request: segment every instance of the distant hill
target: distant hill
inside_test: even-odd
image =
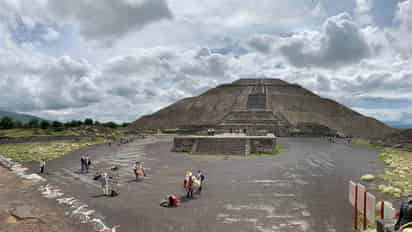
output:
[[[40,121],[44,120],[46,120],[35,116],[34,116],[26,114],[15,113],[13,112],[4,111],[0,110],[0,118],[5,117],[9,117],[13,119],[15,121],[19,121],[23,123],[26,123],[33,119],[36,119]]]
[[[389,121],[384,123],[386,123],[386,124],[395,128],[402,129],[410,129],[412,128],[412,124],[406,124],[401,122],[393,121]]]

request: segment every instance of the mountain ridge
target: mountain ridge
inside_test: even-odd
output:
[[[36,119],[40,121],[44,120],[46,120],[39,117],[27,114],[12,112],[8,111],[0,110],[0,118],[5,117],[9,117],[13,119],[15,121],[19,121],[23,123],[27,123],[31,120]]]

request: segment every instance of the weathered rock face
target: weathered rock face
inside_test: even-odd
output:
[[[318,125],[322,128],[326,127],[341,134],[366,138],[381,138],[386,134],[398,131],[372,118],[366,117],[332,100],[323,98],[298,85],[288,83],[278,79],[241,79],[230,84],[221,85],[206,92],[199,96],[183,99],[151,115],[144,116],[130,125],[129,130],[156,129],[187,128],[203,129],[211,127],[227,131],[231,129],[249,131],[253,130],[258,131],[264,128],[269,132],[274,132],[278,135],[287,135],[290,130],[297,129],[299,125],[305,124]]]

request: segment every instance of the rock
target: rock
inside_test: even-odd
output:
[[[20,220],[30,220],[30,219],[39,221],[40,222],[45,223],[40,219],[39,215],[34,212],[35,211],[33,207],[28,205],[19,205],[21,206],[16,206],[16,207],[9,210],[10,215],[14,217],[15,219]]]
[[[375,176],[371,174],[365,174],[367,175],[363,175],[360,179],[363,181],[371,181],[375,180]]]

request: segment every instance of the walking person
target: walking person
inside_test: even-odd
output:
[[[45,159],[41,159],[40,162],[40,174],[43,174],[45,170],[45,167],[46,163]]]
[[[91,161],[88,154],[87,156],[86,154],[85,161],[85,165],[86,173],[90,172],[89,171],[89,169],[91,165]]]
[[[200,195],[202,190],[204,179],[205,181],[205,175],[200,171],[202,170],[198,170],[197,177],[197,178],[200,182],[200,186],[199,187],[198,192]]]
[[[192,172],[188,171],[186,175],[184,181],[184,187],[186,192],[186,196],[189,200],[189,198],[193,198],[193,177]]]
[[[81,160],[81,173],[84,173],[86,162],[84,155],[82,155],[81,158],[80,162]]]
[[[138,168],[139,170],[140,162],[135,162],[135,164],[133,166],[133,171],[135,175],[135,180],[138,181],[139,177]]]
[[[102,179],[103,177],[101,184],[102,182],[102,186],[103,194],[107,196],[109,195],[109,176],[105,171],[102,175]]]

